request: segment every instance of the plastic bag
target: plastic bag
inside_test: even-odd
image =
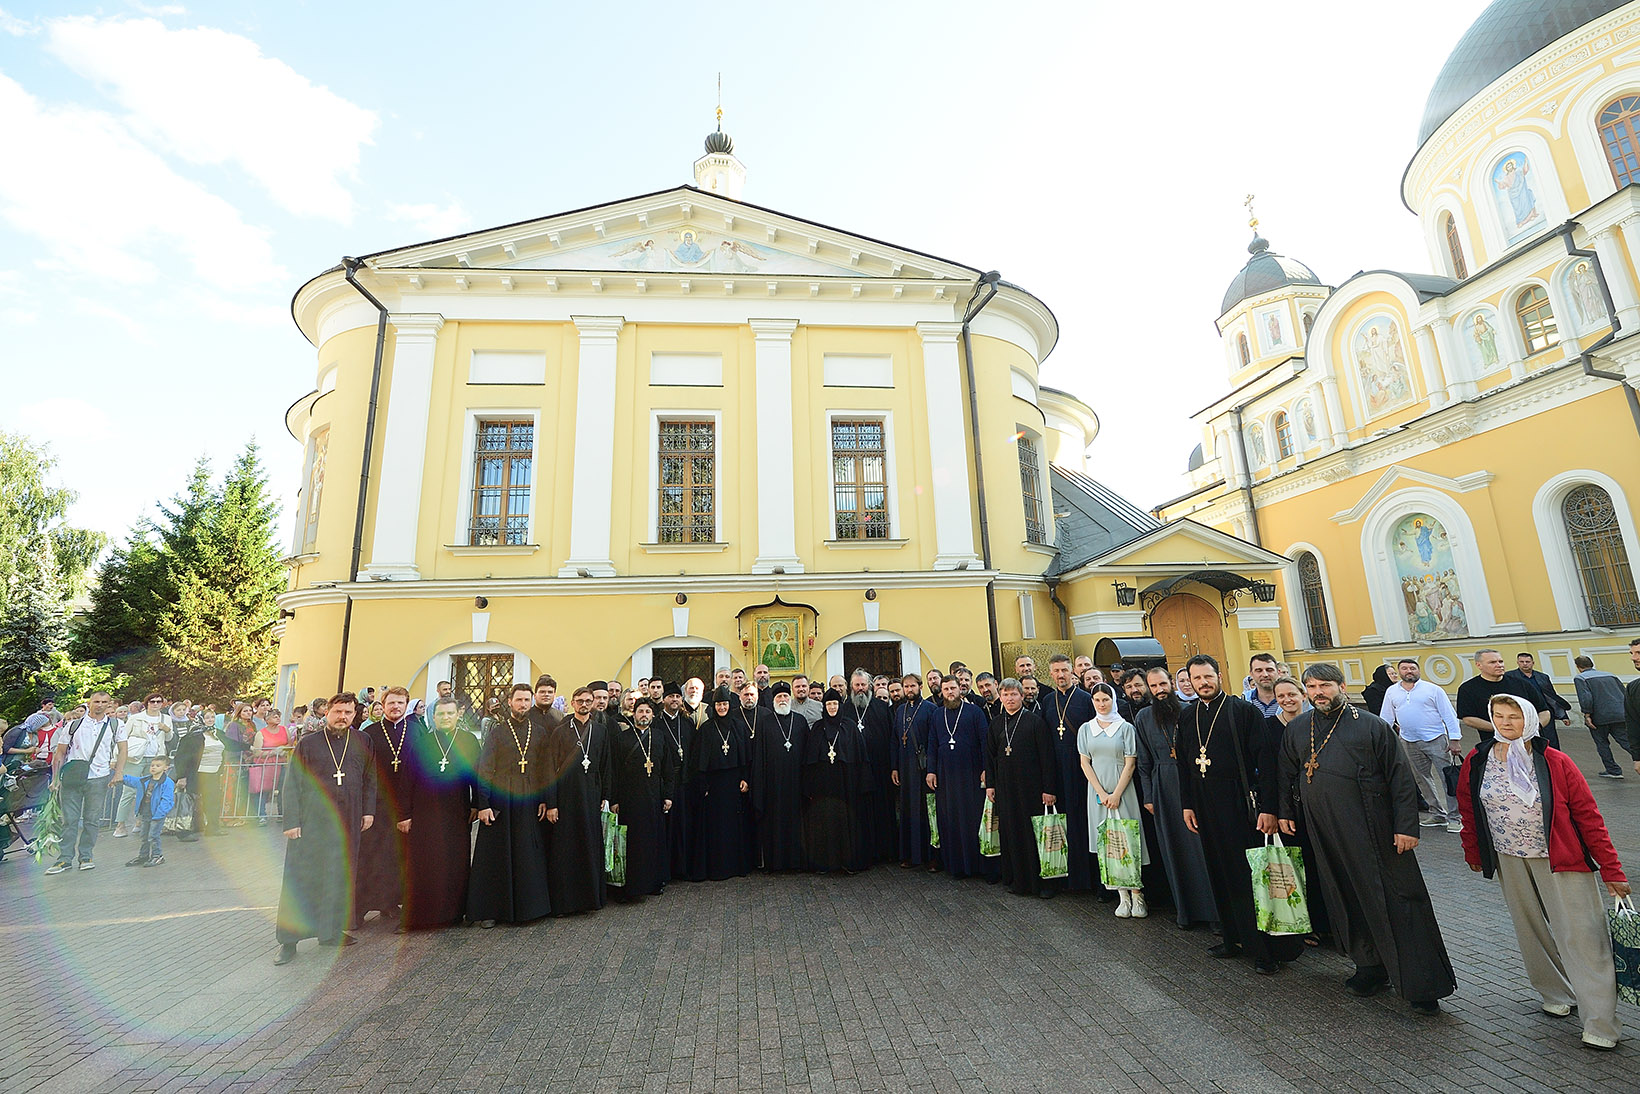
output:
[[[984,804],[978,835],[980,854],[985,857],[1000,857],[1000,835],[999,826],[992,801],[988,798]]]
[[[1611,934],[1615,971],[1619,998],[1640,1005],[1640,915],[1629,897],[1616,898],[1613,910],[1607,914]]]
[[[1032,821],[1039,859],[1039,875],[1043,880],[1068,877],[1068,844],[1066,818],[1050,805],[1042,815],[1033,817]]]
[[[626,882],[627,866],[627,843],[628,827],[623,825],[615,825],[613,832],[613,837],[609,842],[606,856],[610,864],[608,871],[608,881],[611,886],[624,886]]]
[[[1114,811],[1107,809],[1107,817],[1099,823],[1096,835],[1096,848],[1101,883],[1110,889],[1136,889],[1142,887],[1142,835],[1141,822],[1137,819],[1123,819]]]
[[[940,848],[941,844],[937,815],[936,796],[928,793],[925,797],[927,805],[928,822],[930,833],[930,846],[936,849]]]
[[[1302,854],[1299,848],[1285,846],[1279,835],[1266,835],[1264,846],[1247,849],[1246,854],[1250,867],[1252,891],[1259,930],[1271,935],[1305,935],[1312,932],[1306,896],[1307,888]]]

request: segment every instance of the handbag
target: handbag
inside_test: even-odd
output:
[[[1312,930],[1306,895],[1306,879],[1301,850],[1297,847],[1286,847],[1279,835],[1266,835],[1264,846],[1247,849],[1246,854],[1250,869],[1252,890],[1258,930],[1276,936],[1311,934]]]
[[[59,771],[59,780],[68,785],[82,786],[89,780],[90,760],[75,759],[67,761]],[[109,727],[109,720],[105,719],[89,755],[94,758],[98,753]],[[69,728],[69,747],[72,748],[73,736],[84,720],[83,716]]]
[[[1633,1004],[1640,1004],[1640,915],[1630,897],[1618,897],[1607,917],[1611,936],[1618,997]]]

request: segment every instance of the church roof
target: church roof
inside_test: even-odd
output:
[[[1056,554],[1045,575],[1051,577],[1071,571],[1093,559],[1160,527],[1158,521],[1100,482],[1076,471],[1050,465],[1050,482],[1054,507]]]
[[[1601,16],[1623,5],[1628,0],[1494,0],[1462,36],[1445,62],[1429,94],[1416,141],[1421,147],[1448,118],[1500,77],[1543,48]]]
[[[1270,251],[1268,241],[1256,235],[1247,248],[1251,255],[1247,263],[1231,282],[1224,296],[1220,314],[1226,314],[1243,301],[1286,285],[1322,285],[1319,279],[1305,264]]]

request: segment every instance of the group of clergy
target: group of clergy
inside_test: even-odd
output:
[[[722,880],[760,870],[858,871],[886,861],[1001,882],[1020,895],[1098,888],[1088,780],[1076,740],[1095,710],[1068,657],[1049,660],[1050,686],[1037,687],[1029,658],[1015,665],[1022,678],[970,677],[965,666],[901,678],[886,698],[863,669],[814,698],[806,681],[706,686],[666,684],[612,707],[601,683],[574,689],[566,712],[555,710],[556,681],[516,684],[481,743],[458,699],[440,697],[429,725],[409,711],[405,688],[387,690],[382,719],[354,730],[355,696],[339,693],[327,708],[325,732],[305,735],[294,751],[283,798],[287,852],[277,925],[278,965],[292,961],[301,938],[345,946],[368,912],[398,919],[399,931],[468,922],[487,927],[577,913],[658,893],[669,880]],[[1113,696],[1134,725],[1146,838],[1157,846],[1181,926],[1215,923],[1222,935],[1210,954],[1251,957],[1258,972],[1273,973],[1303,950],[1302,938],[1265,934],[1258,926],[1246,852],[1282,832],[1302,842],[1339,945],[1359,966],[1349,990],[1370,995],[1391,983],[1422,1013],[1455,989],[1453,974],[1415,858],[1418,795],[1394,730],[1343,701],[1342,679],[1330,665],[1310,666],[1303,681],[1313,707],[1275,733],[1257,706],[1222,689],[1216,662],[1200,655],[1187,665],[1193,698],[1182,702],[1166,669],[1138,674],[1143,685]],[[1067,814],[1067,877],[1042,880],[1033,819],[1053,808]],[[608,821],[625,829],[624,879],[614,886],[605,871]],[[1000,855],[981,855],[979,832],[987,800],[997,820]]]

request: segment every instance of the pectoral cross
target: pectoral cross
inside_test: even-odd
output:
[[[521,757],[518,763],[519,769],[521,774],[524,773],[527,763],[527,759]]]
[[[586,772],[590,770],[590,756],[583,752],[583,758],[580,765],[583,767],[583,771]]]
[[[828,747],[828,757],[830,762],[834,764],[836,759],[835,741]]]
[[[400,760],[396,757],[392,762],[392,767],[393,771],[397,772],[400,768]]]
[[[787,739],[784,743],[785,749],[789,751],[793,747],[791,741]]]
[[[440,759],[439,768],[441,772],[446,771],[449,763],[449,759],[447,756]]]
[[[1303,765],[1306,773],[1306,782],[1313,781],[1314,772],[1318,769],[1320,765],[1317,757],[1313,753],[1309,760]]]
[[[646,777],[651,776],[653,771],[654,765],[652,760],[646,759],[644,766],[646,773]]]
[[[1005,746],[1005,756],[1011,756],[1012,750],[1011,746]]]
[[[333,776],[336,783],[339,787],[341,786],[344,778],[344,772],[338,767]]]
[[[1198,758],[1194,761],[1202,776],[1205,777],[1208,768],[1211,764],[1211,760],[1208,758],[1205,746],[1202,745]]]
[[[723,754],[727,756],[730,750],[730,746],[726,740],[722,745],[722,750]]]

